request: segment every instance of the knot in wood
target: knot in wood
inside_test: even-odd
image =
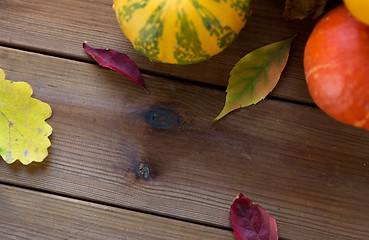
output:
[[[146,123],[154,127],[163,128],[178,127],[182,124],[182,119],[179,114],[169,109],[163,108],[164,107],[160,107],[158,108],[153,108],[148,111],[145,115],[145,119]]]
[[[136,174],[138,178],[141,178],[145,180],[149,180],[151,173],[151,169],[149,165],[150,164],[148,164],[144,162],[139,162],[136,169],[135,170]]]

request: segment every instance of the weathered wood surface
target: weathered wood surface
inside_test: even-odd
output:
[[[271,95],[277,97],[296,101],[312,103],[311,99],[306,87],[304,76],[302,59],[305,43],[315,22],[309,21],[286,22],[282,18],[284,5],[282,0],[256,0],[252,1],[253,14],[240,34],[233,44],[222,53],[203,63],[185,66],[176,66],[165,64],[152,63],[143,56],[135,51],[118,26],[112,6],[112,0],[60,0],[56,1],[42,0],[21,1],[7,0],[0,0],[0,45],[15,47],[86,61],[91,61],[90,57],[84,52],[81,46],[84,41],[88,41],[93,47],[109,47],[126,53],[135,61],[140,68],[147,72],[222,86],[226,86],[230,70],[239,59],[249,52],[267,44],[289,38],[293,35],[298,34],[293,44],[289,61],[281,80]]]
[[[168,240],[179,239],[185,240],[194,239],[202,240],[207,239],[221,239],[226,240],[235,239],[231,231],[223,230],[156,216],[82,201],[53,195],[6,186],[0,185],[0,239],[48,239],[53,240],[64,239],[128,239],[136,240],[161,239],[166,239]]]
[[[185,82],[143,75],[151,95],[120,75],[95,65],[0,47],[0,66],[5,70],[8,79],[28,82],[34,87],[34,97],[49,103],[53,110],[53,117],[48,121],[54,128],[49,157],[42,163],[23,166],[19,162],[9,165],[0,160],[0,181],[54,192],[159,214],[229,228],[229,207],[238,192],[242,192],[265,208],[277,221],[281,237],[289,239],[369,239],[369,233],[369,144],[369,132],[336,122],[315,108],[274,100],[266,100],[256,105],[233,113],[217,123],[210,122],[221,110],[225,95],[224,91]],[[140,179],[136,173],[141,162],[151,167],[149,180]]]

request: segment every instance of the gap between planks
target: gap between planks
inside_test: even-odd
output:
[[[1,42],[0,38],[0,47],[5,48],[12,50],[19,51],[27,53],[34,54],[66,60],[95,65],[100,65],[91,59],[87,59],[83,57],[75,56],[64,53],[40,48],[27,46],[23,46],[18,44],[9,44],[5,42]],[[212,87],[210,88],[219,89],[225,91],[225,87],[219,85],[203,82],[193,80],[179,77],[180,76],[173,76],[159,73],[159,72],[152,71],[145,69],[139,68],[141,74],[146,75],[150,75],[156,77],[167,79],[173,81],[183,82],[185,81],[192,84],[199,86]],[[288,99],[279,98],[288,102]],[[305,104],[304,101],[300,103]],[[308,104],[310,103],[305,103]]]
[[[116,239],[116,237],[127,237],[124,239],[220,239],[235,239],[232,229],[224,229],[193,222],[184,221],[154,214],[105,204],[98,202],[85,199],[81,199],[56,193],[0,182],[0,207],[2,218],[0,218],[0,235],[4,237],[12,235],[18,237],[22,237],[26,238],[31,236],[39,238],[48,238],[49,234],[51,239],[65,239],[66,235],[70,239],[83,239],[98,239],[99,235],[105,239]],[[149,235],[156,232],[156,236]]]
[[[0,48],[38,55],[64,60],[82,63],[96,65],[100,65],[92,60],[88,61],[81,57],[80,58],[76,57],[66,54],[60,54],[56,52],[50,51],[42,51],[41,49],[28,47],[23,47],[19,45],[13,44],[8,44],[0,42]],[[204,82],[199,82],[183,78],[171,76],[149,71],[148,70],[140,69],[141,75],[149,75],[155,77],[161,78],[175,82],[186,83],[204,87],[213,88],[213,89],[225,91],[226,87],[221,86]],[[272,100],[295,104],[309,107],[318,108],[314,103],[290,99],[279,96],[274,96],[269,94],[264,98]],[[272,89],[271,93],[274,91]]]
[[[79,201],[99,205],[128,211],[137,212],[143,214],[151,215],[156,217],[165,218],[169,220],[177,221],[199,225],[211,228],[215,228],[226,231],[233,231],[233,228],[226,227],[219,225],[189,220],[191,219],[184,219],[177,217],[171,216],[150,211],[145,211],[144,209],[134,208],[127,207],[94,199],[88,198],[79,197],[74,195],[66,194],[59,192],[28,186],[4,181],[0,181],[0,189],[2,184],[5,187],[22,189],[23,191],[36,192],[46,195],[51,195],[57,197],[68,199],[71,201]]]

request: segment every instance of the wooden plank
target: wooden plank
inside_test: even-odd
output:
[[[217,123],[210,122],[221,110],[225,96],[223,91],[189,83],[148,76],[144,76],[151,95],[120,75],[98,66],[2,48],[0,48],[0,65],[6,72],[8,79],[28,82],[34,87],[34,96],[51,104],[53,115],[49,122],[54,128],[49,157],[42,163],[23,166],[19,163],[8,165],[0,160],[0,181],[13,183],[118,205],[229,228],[229,207],[238,192],[242,192],[265,208],[277,219],[281,237],[292,239],[368,239],[369,235],[369,170],[369,132],[336,122],[317,109],[279,101],[266,100],[256,105],[233,113]],[[146,181],[138,177],[137,172],[141,162],[150,166],[151,177]]]
[[[281,80],[273,92],[272,96],[298,101],[312,103],[305,81],[302,60],[305,43],[315,22],[310,21],[287,22],[282,19],[283,7],[283,1],[267,0],[252,1],[253,14],[246,26],[234,43],[225,51],[209,60],[202,63],[184,66],[178,66],[166,64],[151,63],[145,57],[138,54],[133,48],[120,29],[116,21],[111,0],[61,0],[57,1],[41,0],[24,1],[2,0],[0,4],[0,44],[7,46],[15,46],[86,61],[91,61],[90,57],[84,52],[81,46],[84,41],[88,41],[94,47],[109,47],[126,53],[133,58],[140,68],[148,72],[223,86],[227,85],[229,72],[240,58],[252,50],[273,42],[285,39],[297,33],[298,35],[293,44],[289,61]]]
[[[0,237],[3,239],[51,239],[53,240],[62,239],[141,239],[145,240],[152,239],[181,239],[185,240],[192,239],[196,239],[200,240],[207,239],[234,239],[233,232],[165,218],[121,209],[43,193],[6,186],[0,184]]]

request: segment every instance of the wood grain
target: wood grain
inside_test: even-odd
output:
[[[207,83],[222,86],[227,86],[229,72],[238,60],[252,50],[274,42],[289,38],[293,35],[298,34],[293,43],[289,60],[280,82],[272,93],[272,96],[298,101],[312,103],[305,81],[302,60],[305,43],[316,21],[305,21],[287,22],[282,19],[284,3],[282,0],[262,0],[252,1],[253,14],[239,36],[231,46],[220,54],[202,63],[184,66],[180,66],[165,64],[152,63],[134,50],[118,26],[112,6],[112,0],[60,0],[56,1],[42,0],[0,0],[0,45],[15,47],[70,58],[88,61],[93,61],[83,50],[81,46],[84,41],[88,41],[92,47],[109,47],[128,54],[143,71],[182,79]]]
[[[48,239],[53,240],[64,239],[111,239],[154,240],[165,239],[169,240],[180,239],[186,240],[193,239],[203,240],[204,239],[228,239],[237,239],[233,236],[233,232],[165,218],[150,215],[82,201],[8,186],[0,185],[0,237],[3,239]]]
[[[12,183],[122,206],[217,226],[229,227],[229,207],[234,197],[241,192],[264,207],[277,221],[281,237],[292,239],[369,239],[369,180],[369,132],[336,122],[315,108],[273,100],[266,100],[254,106],[236,111],[217,123],[210,122],[221,110],[225,97],[223,91],[199,85],[144,75],[150,95],[123,76],[99,66],[4,48],[0,48],[0,65],[5,71],[9,80],[29,82],[33,87],[35,97],[50,104],[53,110],[53,116],[48,122],[54,129],[49,157],[42,163],[22,166],[19,162],[9,165],[0,160],[0,181]],[[140,178],[139,164],[147,166],[148,180]]]

